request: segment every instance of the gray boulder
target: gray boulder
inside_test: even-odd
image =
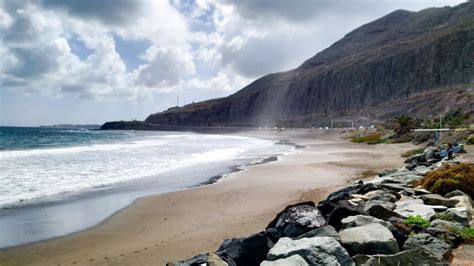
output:
[[[455,221],[459,223],[464,226],[469,226],[471,220],[471,216],[468,212],[467,208],[465,207],[457,207],[455,208],[450,208],[446,211],[453,219]]]
[[[285,237],[283,237],[273,246],[268,253],[267,258],[270,261],[274,261],[282,258],[286,258],[296,254],[304,258],[311,265],[353,265],[353,261],[345,249],[334,238],[328,237],[320,237],[304,238],[295,240]]]
[[[259,265],[262,266],[289,266],[287,265],[296,266],[308,266],[309,264],[299,255],[295,254],[287,258],[284,258],[273,261],[264,261]]]
[[[371,208],[376,205],[384,207],[385,209],[392,210],[395,208],[395,204],[389,201],[375,200],[372,200],[365,202],[364,207],[364,211],[366,212]]]
[[[423,176],[427,174],[427,173],[432,170],[426,166],[422,165],[417,166],[414,170],[413,168],[413,171],[415,175],[419,175]]]
[[[470,196],[463,192],[459,190],[455,190],[450,192],[445,195],[446,198],[450,198],[456,196],[465,196],[469,198],[471,205],[472,206],[474,206],[474,202]]]
[[[295,238],[296,239],[308,238],[315,237],[331,237],[337,240],[338,241],[340,241],[340,237],[338,233],[335,229],[335,228],[330,225],[328,225],[320,228],[314,229],[306,233]]]
[[[428,194],[424,195],[421,195],[420,197],[424,202],[425,204],[430,205],[442,205],[450,208],[455,206],[459,201],[460,200],[454,199],[446,198],[438,194]]]
[[[430,235],[431,234],[421,233],[407,239],[403,247],[403,250],[419,249],[423,249],[439,259],[440,260],[448,260],[452,252],[452,249],[450,245]]]
[[[400,252],[396,254],[386,255],[381,254],[375,255],[362,255],[362,254],[354,256],[353,259],[356,265],[384,266],[389,265],[417,266],[422,265],[437,265],[442,262],[438,258],[434,256],[430,253],[424,250],[418,249],[414,250],[407,250]]]
[[[380,186],[383,188],[390,190],[396,191],[400,193],[401,192],[408,193],[406,194],[411,195],[415,194],[415,192],[413,188],[403,184],[381,184]]]
[[[379,205],[375,205],[367,209],[367,213],[372,216],[386,221],[390,219],[392,217],[402,218],[402,216],[397,213],[394,212]]]
[[[460,201],[454,206],[457,207],[465,207],[468,213],[468,215],[471,215],[472,217],[473,211],[473,210],[471,202],[469,197],[467,196],[459,195],[461,196],[454,196],[449,199],[455,199]]]
[[[431,227],[433,227],[437,229],[444,230],[448,230],[453,227],[458,226],[458,224],[454,222],[438,219],[436,219],[431,222]]]
[[[341,237],[341,243],[351,255],[360,254],[391,254],[399,252],[399,248],[396,240],[390,230],[383,226],[377,223],[373,223],[365,225],[342,230],[338,233]]]
[[[419,215],[425,219],[430,220],[432,220],[436,215],[436,214],[433,208],[431,208],[426,205],[424,205],[422,200],[420,199],[415,199],[407,197],[406,197],[401,200],[397,202],[396,203],[396,207],[393,211],[404,217],[409,217],[407,216],[413,215],[414,216]]]
[[[375,190],[367,193],[363,196],[367,197],[367,200],[372,201],[370,200],[388,201],[393,203],[397,201],[400,197],[395,194],[388,191],[380,190]]]
[[[344,229],[367,225],[367,224],[378,223],[392,231],[393,230],[395,230],[394,226],[390,223],[374,217],[365,215],[357,215],[355,216],[350,216],[345,218],[341,221]]]

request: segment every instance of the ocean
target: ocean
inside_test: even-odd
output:
[[[275,141],[242,136],[202,134],[179,132],[107,131],[79,129],[9,127],[0,127],[0,248],[22,244],[67,234],[88,228],[104,220],[118,210],[125,207],[141,196],[180,190],[205,184],[240,167],[261,162],[270,157],[293,152],[295,148]]]

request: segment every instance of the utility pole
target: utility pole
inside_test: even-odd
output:
[[[179,107],[179,94],[177,97],[177,105],[175,106]]]
[[[439,119],[439,130],[440,128],[439,135],[439,145],[443,144],[442,143],[442,135],[441,131],[442,127],[442,115],[440,112]]]

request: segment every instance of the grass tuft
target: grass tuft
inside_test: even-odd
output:
[[[431,226],[431,224],[430,222],[419,215],[413,216],[412,214],[405,219],[404,223],[408,225],[418,225],[424,228],[427,228]]]

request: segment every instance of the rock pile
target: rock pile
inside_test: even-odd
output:
[[[167,264],[171,265],[303,265],[418,265],[447,263],[452,256],[452,249],[458,247],[462,242],[459,236],[452,232],[454,227],[461,228],[471,223],[473,200],[461,191],[454,191],[444,195],[433,194],[426,190],[414,186],[428,171],[439,168],[443,162],[430,163],[426,162],[421,165],[412,165],[398,170],[386,171],[376,178],[367,182],[358,181],[352,185],[332,193],[316,206],[313,202],[305,202],[288,206],[271,221],[265,230],[245,238],[228,239],[224,241],[215,253],[202,254],[187,260]],[[408,223],[408,217],[422,221],[422,223]]]

